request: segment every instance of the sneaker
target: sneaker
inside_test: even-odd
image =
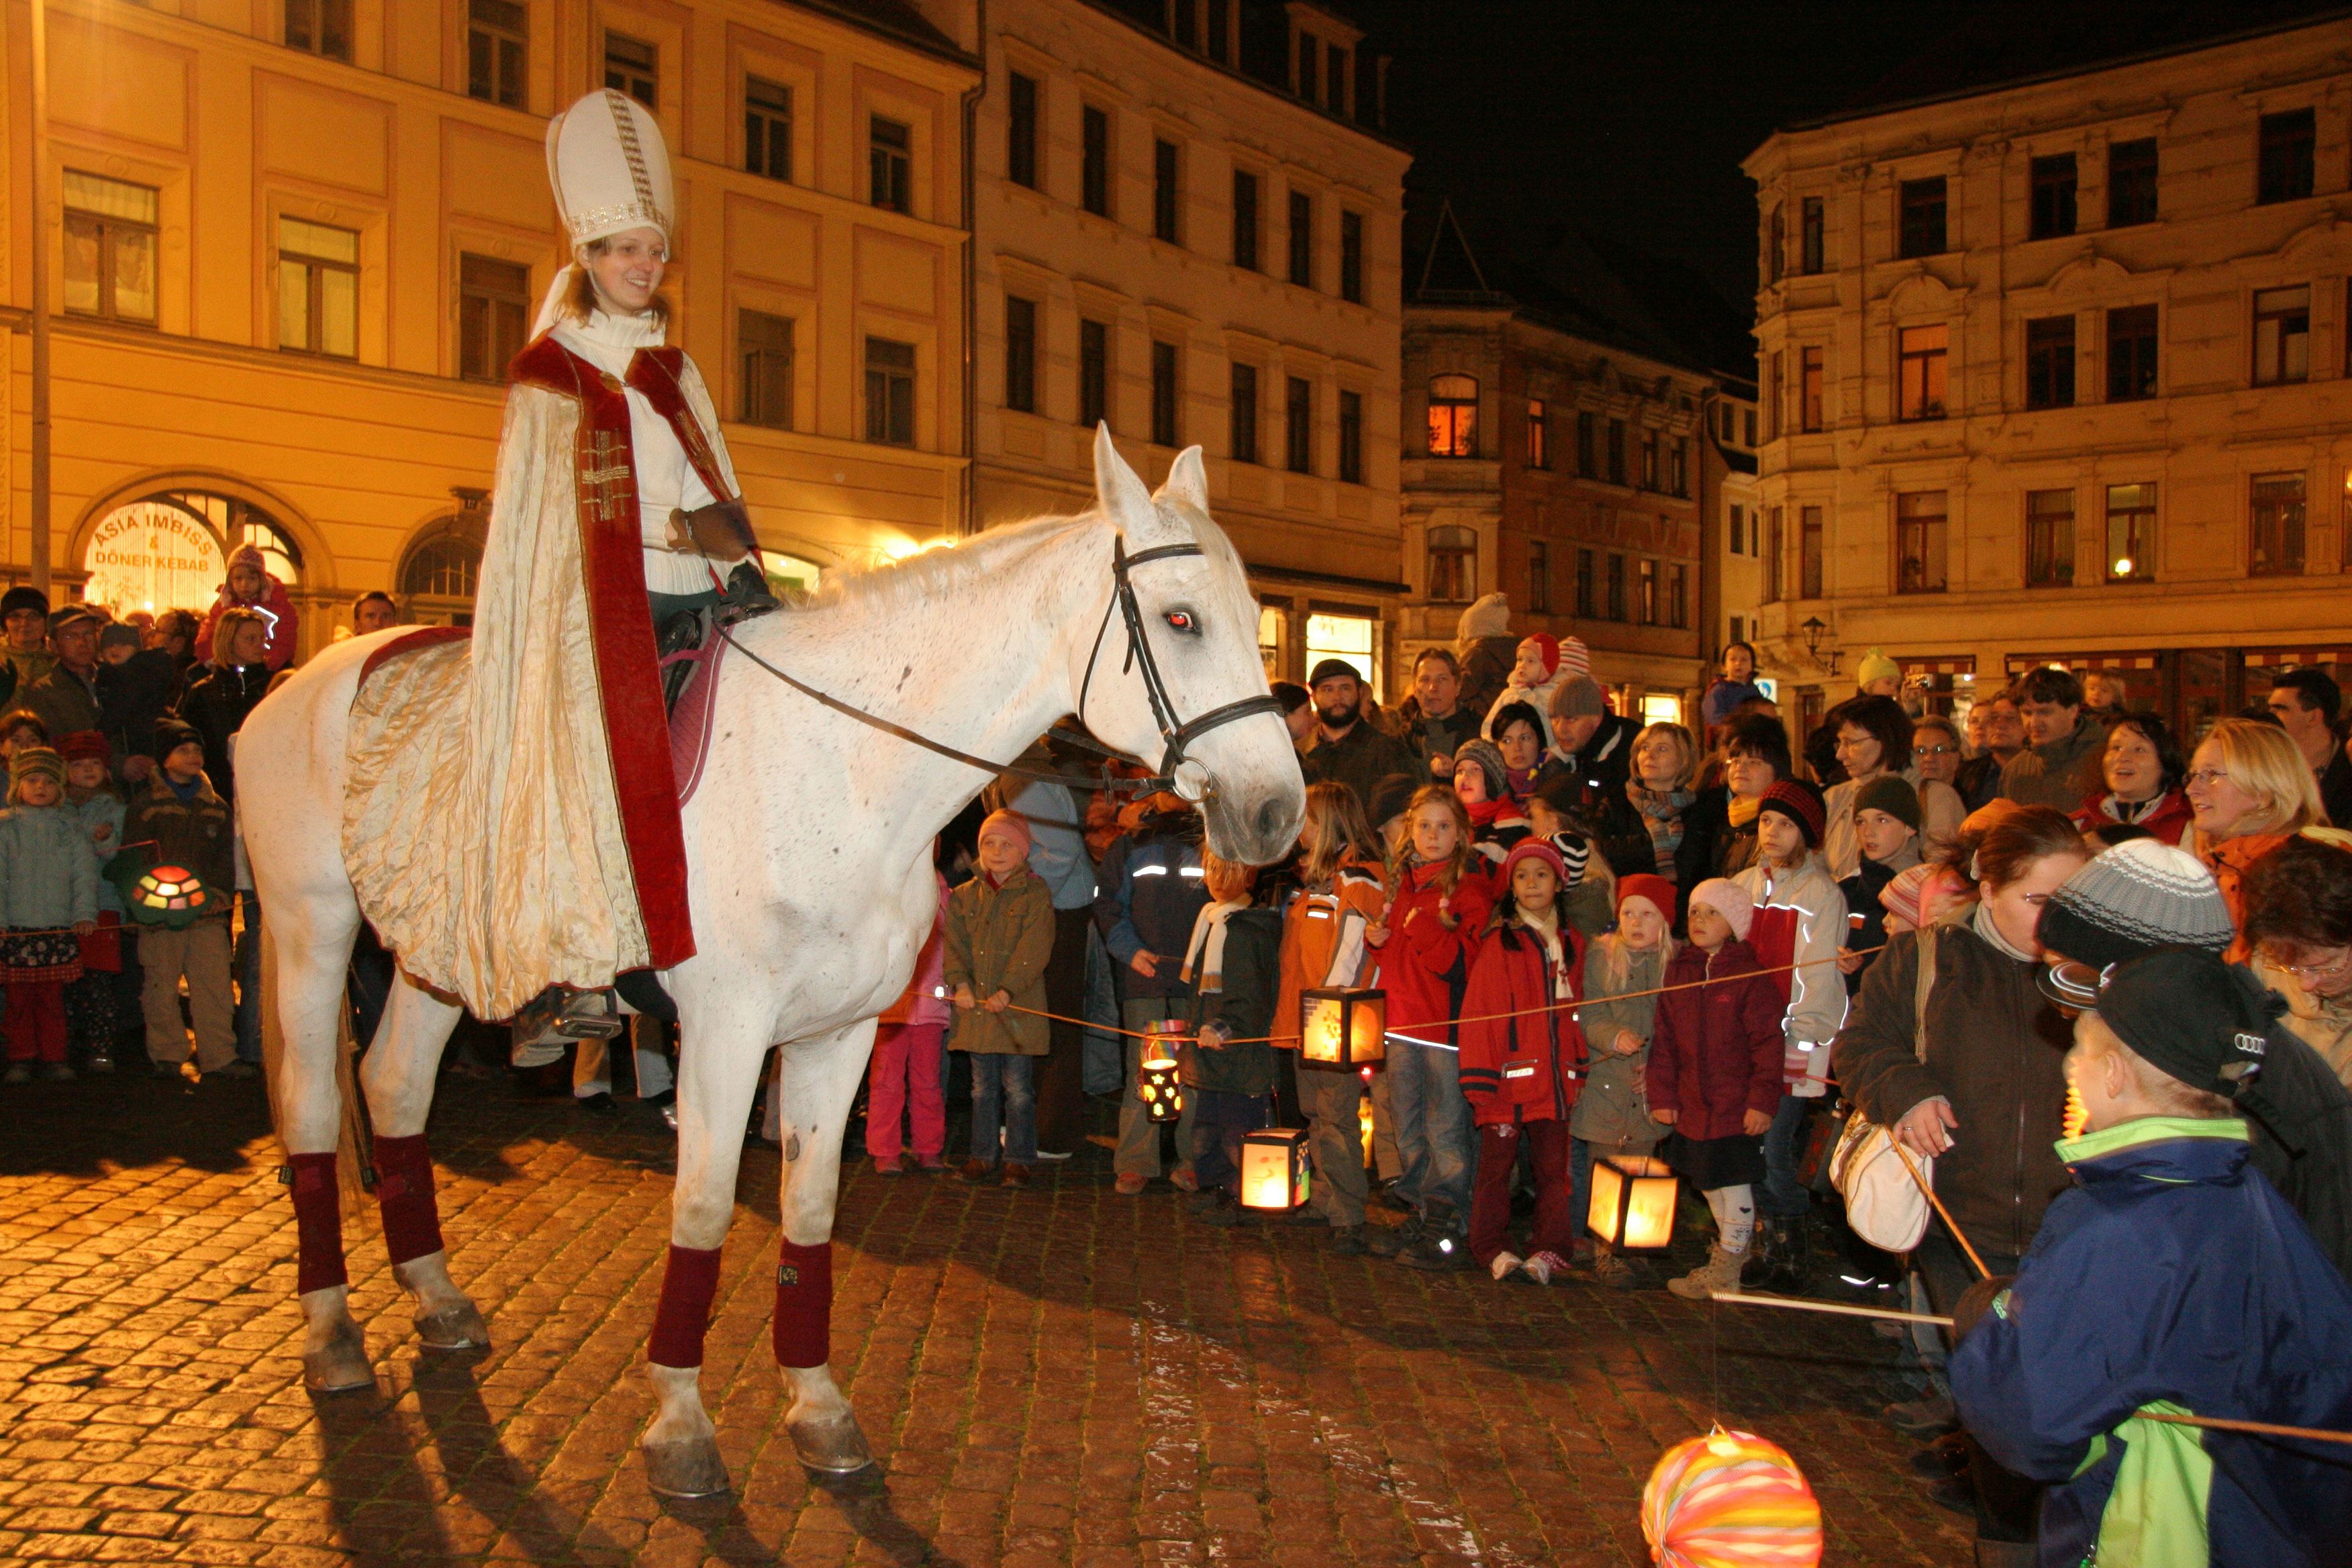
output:
[[[1947,1395],[1931,1394],[1924,1398],[1906,1403],[1887,1405],[1882,1412],[1882,1419],[1906,1436],[1924,1440],[1937,1437],[1956,1430],[1958,1425],[1953,1403]]]
[[[1411,1214],[1400,1226],[1366,1226],[1364,1237],[1368,1250],[1371,1255],[1385,1258],[1395,1258],[1419,1239],[1423,1224],[1419,1214]]]
[[[975,1157],[968,1160],[957,1172],[962,1180],[976,1184],[989,1182],[994,1168],[987,1162]]]
[[[90,1054],[86,1064],[86,1070],[94,1075],[110,1075],[115,1069],[115,1063],[110,1056],[103,1052]]]
[[[77,1075],[73,1068],[67,1063],[58,1062],[44,1066],[40,1076],[45,1081],[58,1082],[68,1082],[76,1080]]]
[[[18,1085],[31,1082],[33,1075],[30,1064],[23,1062],[12,1062],[4,1074],[0,1074],[0,1083],[10,1085]]]
[[[1333,1255],[1346,1257],[1364,1256],[1369,1249],[1366,1242],[1367,1225],[1332,1226],[1328,1249]]]
[[[260,1076],[260,1070],[255,1064],[238,1058],[205,1075],[234,1079],[251,1079]]]
[[[1474,1267],[1475,1261],[1470,1256],[1465,1238],[1456,1231],[1452,1205],[1444,1200],[1432,1200],[1423,1215],[1419,1238],[1398,1253],[1396,1261],[1407,1267],[1432,1271],[1454,1271]]]
[[[1522,1264],[1517,1279],[1519,1282],[1548,1286],[1564,1281],[1570,1270],[1570,1261],[1555,1252],[1545,1249],[1527,1258]]]
[[[1189,1165],[1180,1165],[1171,1172],[1169,1178],[1172,1185],[1184,1192],[1196,1192],[1200,1190],[1194,1170]]]
[[[1139,1195],[1146,1188],[1149,1178],[1139,1173],[1118,1173],[1115,1180],[1115,1191],[1118,1195],[1127,1196]]]
[[[1074,1157],[1074,1152],[1053,1152],[1039,1150],[1036,1157],[1040,1162],[1052,1163],[1065,1162]]]
[[[590,1114],[602,1118],[613,1117],[619,1113],[619,1109],[612,1094],[606,1091],[599,1091],[586,1096],[575,1097],[579,1109]]]
[[[1031,1177],[1028,1167],[1023,1163],[1008,1162],[1003,1165],[1000,1185],[1011,1189],[1024,1189],[1029,1184]]]
[[[943,1160],[937,1155],[924,1155],[917,1157],[916,1170],[921,1173],[930,1173],[941,1172],[947,1168]]]
[[[872,1162],[875,1173],[879,1176],[896,1177],[903,1173],[903,1167],[899,1158],[896,1156],[876,1156]]]
[[[1392,1214],[1410,1214],[1415,1212],[1415,1205],[1394,1192],[1395,1183],[1392,1181],[1377,1184],[1367,1198],[1368,1206],[1376,1207]]]
[[[1977,1489],[1969,1478],[1963,1475],[1949,1478],[1935,1483],[1928,1490],[1929,1500],[1943,1509],[1971,1519],[1978,1518]]]
[[[1593,1266],[1594,1282],[1610,1289],[1629,1291],[1644,1289],[1648,1282],[1648,1272],[1644,1266],[1612,1250],[1598,1248]]]
[[[1495,1281],[1501,1282],[1519,1270],[1524,1261],[1518,1255],[1505,1250],[1497,1253],[1488,1265],[1490,1273]]]

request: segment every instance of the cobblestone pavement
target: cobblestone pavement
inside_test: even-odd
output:
[[[314,1399],[299,1388],[292,1227],[257,1084],[164,1084],[140,1078],[7,1090],[0,1147],[0,1558],[294,1564],[434,1563],[1045,1564],[1643,1563],[1637,1495],[1658,1453],[1717,1415],[1789,1446],[1822,1498],[1834,1563],[1884,1565],[1968,1562],[1966,1525],[1928,1502],[1900,1440],[1872,1417],[1882,1342],[1860,1324],[1573,1287],[1540,1290],[1328,1256],[1315,1230],[1196,1226],[1163,1184],[1136,1200],[1115,1195],[1105,1154],[1093,1149],[1022,1194],[852,1167],[837,1231],[834,1363],[883,1463],[879,1476],[820,1488],[793,1463],[767,1337],[776,1235],[773,1152],[749,1151],[704,1384],[739,1490],[730,1500],[677,1506],[650,1496],[633,1449],[652,1406],[642,1358],[667,1238],[669,1140],[646,1111],[604,1122],[498,1081],[446,1080],[433,1130],[453,1272],[489,1316],[496,1348],[475,1360],[420,1351],[369,1219],[348,1223],[354,1303],[378,1365],[381,1392]]]

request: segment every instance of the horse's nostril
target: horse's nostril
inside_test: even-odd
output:
[[[1255,836],[1261,843],[1269,843],[1280,837],[1286,816],[1284,804],[1276,799],[1268,799],[1261,803],[1255,813]]]

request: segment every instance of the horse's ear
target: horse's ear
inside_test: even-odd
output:
[[[1124,532],[1132,537],[1152,526],[1156,515],[1151,498],[1139,478],[1118,453],[1106,423],[1098,423],[1094,456],[1098,507]]]
[[[1196,445],[1186,448],[1174,459],[1166,479],[1155,499],[1165,499],[1207,515],[1210,508],[1204,464],[1201,447]]]

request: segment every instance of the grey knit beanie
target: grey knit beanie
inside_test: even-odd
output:
[[[1549,705],[1551,718],[1599,718],[1607,711],[1604,693],[1600,685],[1589,677],[1577,677],[1559,682],[1553,690]]]
[[[2151,837],[2116,845],[2094,858],[2051,895],[2041,917],[2038,934],[2043,947],[2053,952],[2101,970],[2160,947],[2188,947],[2220,952],[2232,942],[2236,931],[2227,905],[2211,874],[2193,854]]]

